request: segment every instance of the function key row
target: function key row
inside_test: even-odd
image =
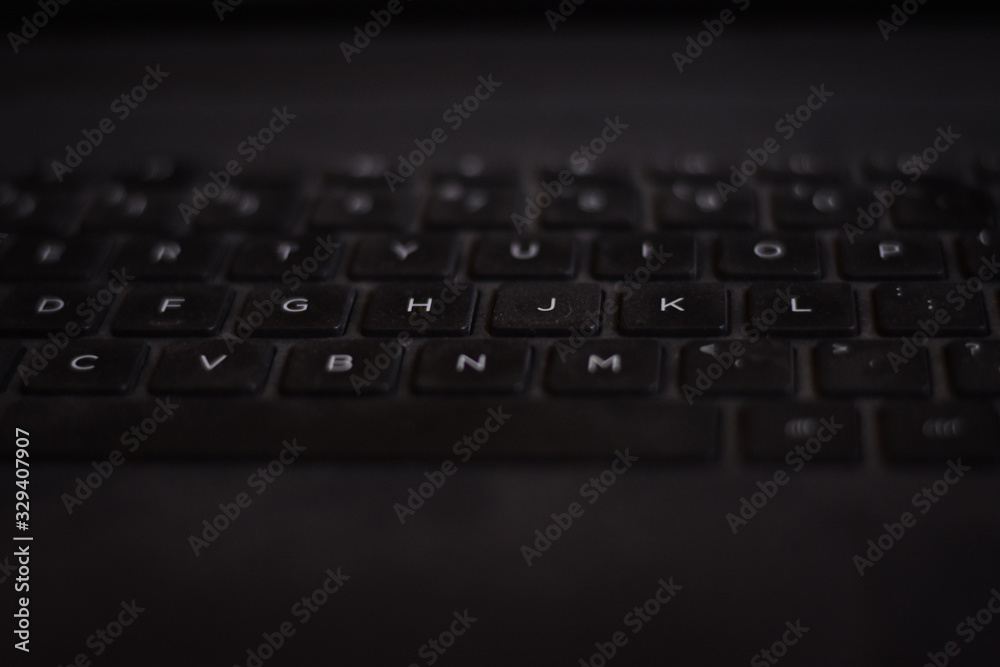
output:
[[[837,228],[848,226],[912,229],[983,228],[995,222],[995,205],[986,191],[955,180],[927,177],[895,186],[876,180],[864,186],[841,181],[800,178],[762,185],[749,183],[733,185],[727,175],[663,175],[639,182],[627,176],[572,175],[543,172],[523,185],[511,177],[482,178],[434,177],[428,187],[391,190],[380,180],[325,177],[308,184],[289,178],[236,179],[222,187],[209,179],[195,187],[181,188],[171,181],[154,184],[118,182],[87,188],[26,183],[0,177],[0,232],[65,235],[73,233],[119,231],[177,236],[196,231],[241,230],[251,232],[287,233],[301,229],[371,231],[472,229],[490,230],[563,229],[637,230],[651,226],[663,229],[761,229],[773,225],[782,230]]]
[[[685,233],[635,234],[607,234],[588,244],[570,234],[484,234],[470,241],[454,234],[374,235],[348,241],[325,233],[312,238],[250,237],[238,243],[216,235],[177,239],[138,237],[117,244],[111,237],[87,235],[68,240],[25,236],[0,240],[0,280],[88,280],[102,275],[110,266],[139,281],[209,281],[223,275],[234,281],[325,280],[335,276],[342,264],[351,280],[439,279],[455,277],[465,269],[471,278],[490,280],[566,280],[585,273],[588,255],[590,273],[595,279],[631,281],[692,279],[712,273],[723,279],[816,279],[835,272],[849,280],[942,279],[949,277],[949,257],[954,249],[965,276],[989,277],[996,273],[997,235],[985,232],[960,235],[954,248],[933,233],[869,233],[850,238],[839,236],[832,244],[836,266],[823,269],[826,241],[808,233],[726,234],[716,239]]]
[[[114,336],[170,337],[187,336],[210,337],[224,331],[231,311],[236,313],[229,326],[239,337],[328,337],[344,335],[352,318],[363,336],[419,336],[466,337],[478,332],[476,321],[492,336],[595,336],[605,330],[628,336],[721,336],[731,332],[747,337],[775,336],[802,337],[860,335],[863,322],[871,321],[878,333],[887,336],[987,336],[991,330],[986,299],[997,300],[996,290],[974,291],[962,283],[887,283],[861,291],[845,283],[757,283],[744,290],[717,283],[647,283],[634,289],[622,283],[609,294],[596,283],[509,283],[490,290],[447,280],[441,283],[390,284],[371,287],[366,294],[351,286],[335,284],[269,285],[254,286],[243,298],[237,310],[234,290],[224,285],[123,286],[120,280],[99,291],[74,286],[16,287],[0,299],[0,336],[27,338],[67,333],[69,337],[94,333],[110,310],[115,310],[109,329]]]

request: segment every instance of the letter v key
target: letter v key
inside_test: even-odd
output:
[[[200,358],[201,363],[206,371],[211,371],[215,369],[220,363],[229,356],[226,354],[222,354],[216,359],[210,362],[205,355],[201,355]]]

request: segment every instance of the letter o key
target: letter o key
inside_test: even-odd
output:
[[[786,252],[784,244],[778,241],[762,241],[755,244],[753,251],[756,256],[762,259],[778,259],[784,256]]]

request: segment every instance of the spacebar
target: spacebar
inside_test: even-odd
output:
[[[8,431],[18,428],[30,431],[33,453],[51,458],[105,457],[116,448],[126,457],[274,457],[285,442],[294,440],[312,458],[392,458],[466,456],[467,451],[478,457],[550,458],[605,457],[627,447],[634,456],[670,459],[708,459],[717,452],[718,422],[716,407],[690,406],[659,400],[489,398],[409,398],[405,400],[251,399],[172,398],[168,404],[162,399],[52,397],[43,399],[25,398],[5,408],[1,422]]]

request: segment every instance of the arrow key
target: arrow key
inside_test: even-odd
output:
[[[274,354],[273,346],[259,341],[248,341],[231,346],[224,340],[211,340],[192,342],[179,342],[168,345],[161,356],[150,383],[150,392],[161,394],[255,394],[266,380]]]

